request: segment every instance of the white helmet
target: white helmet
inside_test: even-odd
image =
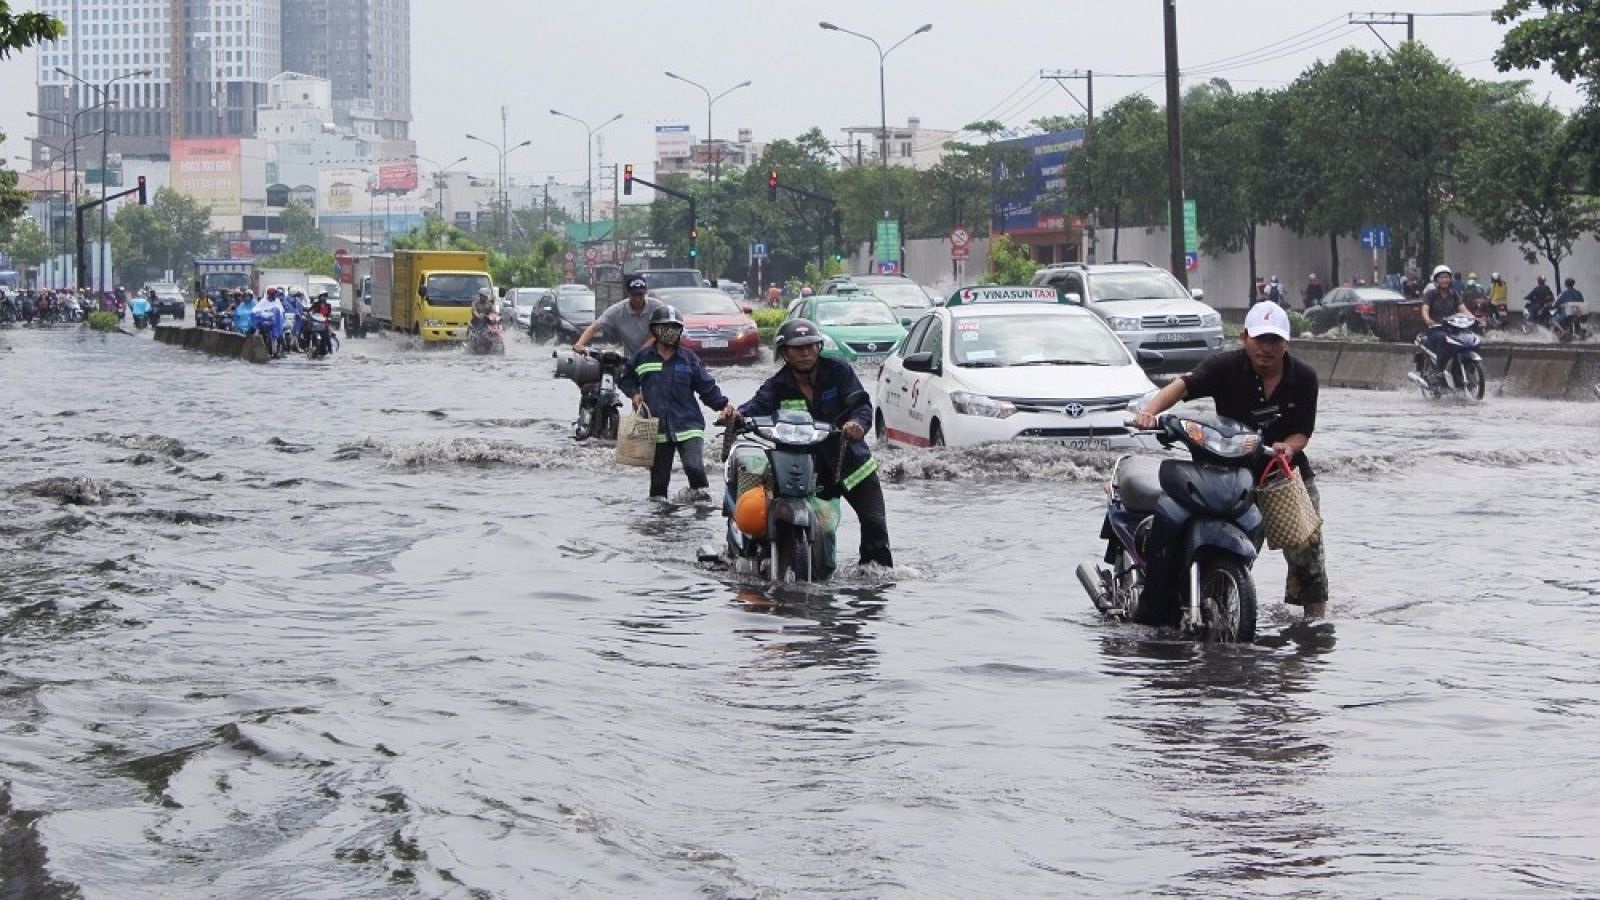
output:
[[[1491,272],[1491,280],[1496,281],[1500,280],[1500,273],[1496,272]]]
[[[1441,274],[1451,274],[1452,271],[1448,265],[1440,264],[1432,271],[1431,280],[1436,279]]]

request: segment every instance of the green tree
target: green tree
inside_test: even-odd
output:
[[[1078,198],[1084,209],[1097,210],[1102,217],[1109,213],[1113,236],[1113,259],[1120,253],[1120,230],[1124,223],[1148,225],[1164,222],[1166,213],[1166,145],[1164,113],[1148,98],[1137,93],[1118,102],[1097,119],[1094,129],[1081,148],[1068,159],[1066,177],[1069,196]]]
[[[1514,23],[1505,36],[1502,47],[1493,56],[1499,70],[1536,69],[1547,63],[1554,73],[1568,83],[1582,83],[1588,96],[1587,105],[1576,114],[1566,130],[1565,152],[1583,158],[1591,192],[1600,186],[1600,38],[1600,6],[1586,0],[1507,0],[1494,14],[1495,21],[1503,25]]]
[[[24,218],[17,221],[4,244],[8,253],[19,266],[38,266],[50,256],[50,249],[44,233],[31,219]]]
[[[395,237],[391,244],[397,249],[439,249],[481,251],[485,248],[459,228],[436,219],[427,219],[423,225],[406,234]]]
[[[28,199],[26,193],[18,189],[19,173],[12,169],[0,167],[0,236],[4,236],[9,225],[20,217],[25,210]],[[3,132],[0,132],[0,159],[3,159],[3,146],[6,138]],[[4,4],[0,4],[1,11]]]
[[[318,246],[310,244],[301,244],[275,255],[260,260],[257,265],[262,268],[279,268],[304,271],[312,275],[321,275],[330,277],[334,276],[334,257],[332,253]]]
[[[1209,255],[1247,251],[1249,268],[1242,290],[1247,293],[1257,274],[1256,236],[1259,226],[1275,219],[1278,210],[1264,199],[1271,196],[1275,161],[1280,155],[1282,139],[1271,116],[1279,96],[1262,91],[1239,95],[1224,81],[1216,80],[1190,88],[1182,102],[1186,195],[1195,199],[1199,212],[1200,249]]]
[[[1595,198],[1579,193],[1583,175],[1581,161],[1566,152],[1568,123],[1565,116],[1552,106],[1523,100],[1502,105],[1491,112],[1465,162],[1464,203],[1485,239],[1495,242],[1515,241],[1529,264],[1542,258],[1552,265],[1555,284],[1561,284],[1561,264],[1579,238],[1600,228],[1600,209]]]
[[[8,58],[12,52],[62,37],[66,32],[65,25],[59,20],[44,13],[12,13],[8,0],[0,0],[0,59]]]
[[[1014,241],[1007,235],[998,235],[992,238],[989,249],[989,274],[983,283],[1006,285],[1027,285],[1039,267],[1031,257],[1028,246]]]
[[[325,237],[317,225],[315,216],[311,208],[298,201],[292,201],[279,212],[279,227],[285,235],[285,249],[291,251],[306,247],[322,249],[328,246]]]
[[[553,285],[561,281],[561,267],[558,261],[562,253],[562,244],[550,235],[542,235],[532,246],[520,253],[491,252],[489,267],[490,274],[498,287],[528,287]]]
[[[210,210],[183,194],[168,188],[158,190],[150,205],[124,204],[111,219],[109,242],[125,283],[153,280],[170,270],[177,274],[188,270],[194,257],[210,253],[217,245],[217,235],[210,229]]]

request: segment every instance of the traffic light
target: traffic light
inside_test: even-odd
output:
[[[779,179],[778,172],[774,169],[769,172],[768,185],[768,195],[769,201],[776,201],[778,192]]]
[[[625,164],[623,170],[623,193],[626,195],[632,195],[634,176],[632,164]]]
[[[689,249],[688,254],[691,260],[697,258],[698,252],[697,243],[698,235],[698,231],[697,227],[691,227],[689,238]]]
[[[147,205],[146,180],[145,176],[141,175],[137,177],[137,186],[139,205]]]

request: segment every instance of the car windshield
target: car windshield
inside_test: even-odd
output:
[[[471,273],[459,273],[457,274],[435,274],[428,277],[425,284],[427,295],[426,300],[430,305],[459,306],[468,306],[473,303],[480,289],[488,289],[492,286],[487,275]]]
[[[682,315],[739,315],[743,312],[736,303],[724,292],[709,289],[698,291],[670,291],[659,296],[662,301],[678,310]]]
[[[644,278],[649,288],[654,289],[680,287],[701,287],[701,281],[697,272],[684,270],[646,270],[638,273]]]
[[[898,324],[898,320],[890,308],[879,299],[830,300],[816,304],[815,323],[820,326],[850,326],[891,325]]]
[[[900,283],[885,283],[862,286],[875,297],[897,308],[927,308],[931,305],[927,294],[916,284],[904,282]]]
[[[1089,286],[1092,299],[1098,301],[1153,300],[1188,298],[1188,292],[1167,272],[1156,269],[1138,271],[1116,272],[1098,272],[1091,275]]]
[[[955,329],[951,336],[952,356],[957,365],[975,367],[1000,367],[1034,365],[1120,366],[1129,364],[1129,357],[1121,342],[1096,319],[1079,316],[1053,315],[960,316],[954,320]]]
[[[592,293],[569,293],[558,294],[557,303],[559,311],[564,315],[570,317],[585,315],[592,319],[595,313],[596,305],[596,296]]]
[[[532,308],[536,306],[541,293],[536,291],[516,291],[513,295],[513,305],[519,309],[526,308]]]
[[[248,274],[241,272],[212,272],[202,276],[203,285],[208,292],[220,289],[231,291],[235,289],[242,290],[250,287]]]

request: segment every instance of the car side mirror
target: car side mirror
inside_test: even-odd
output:
[[[498,291],[498,296],[502,299],[504,299],[509,289],[505,286],[501,286]]]
[[[1067,303],[1075,305],[1083,305],[1083,300],[1081,294],[1074,292],[1068,292],[1061,294]]]
[[[1165,355],[1158,351],[1142,348],[1137,351],[1137,361],[1141,368],[1147,372],[1159,370],[1165,362]]]
[[[900,324],[904,327],[909,328],[913,323],[912,319],[908,317],[900,319]]]
[[[919,352],[906,355],[903,360],[903,365],[906,370],[926,374],[938,374],[939,368],[931,352]]]
[[[747,304],[745,304],[740,307],[743,313],[747,315],[751,315],[754,311],[754,307]]]
[[[418,291],[418,295],[420,298],[426,300],[428,295],[426,287],[422,286],[419,286]]]
[[[1193,299],[1197,301],[1203,301],[1205,294],[1204,289],[1195,289],[1190,292]]]

